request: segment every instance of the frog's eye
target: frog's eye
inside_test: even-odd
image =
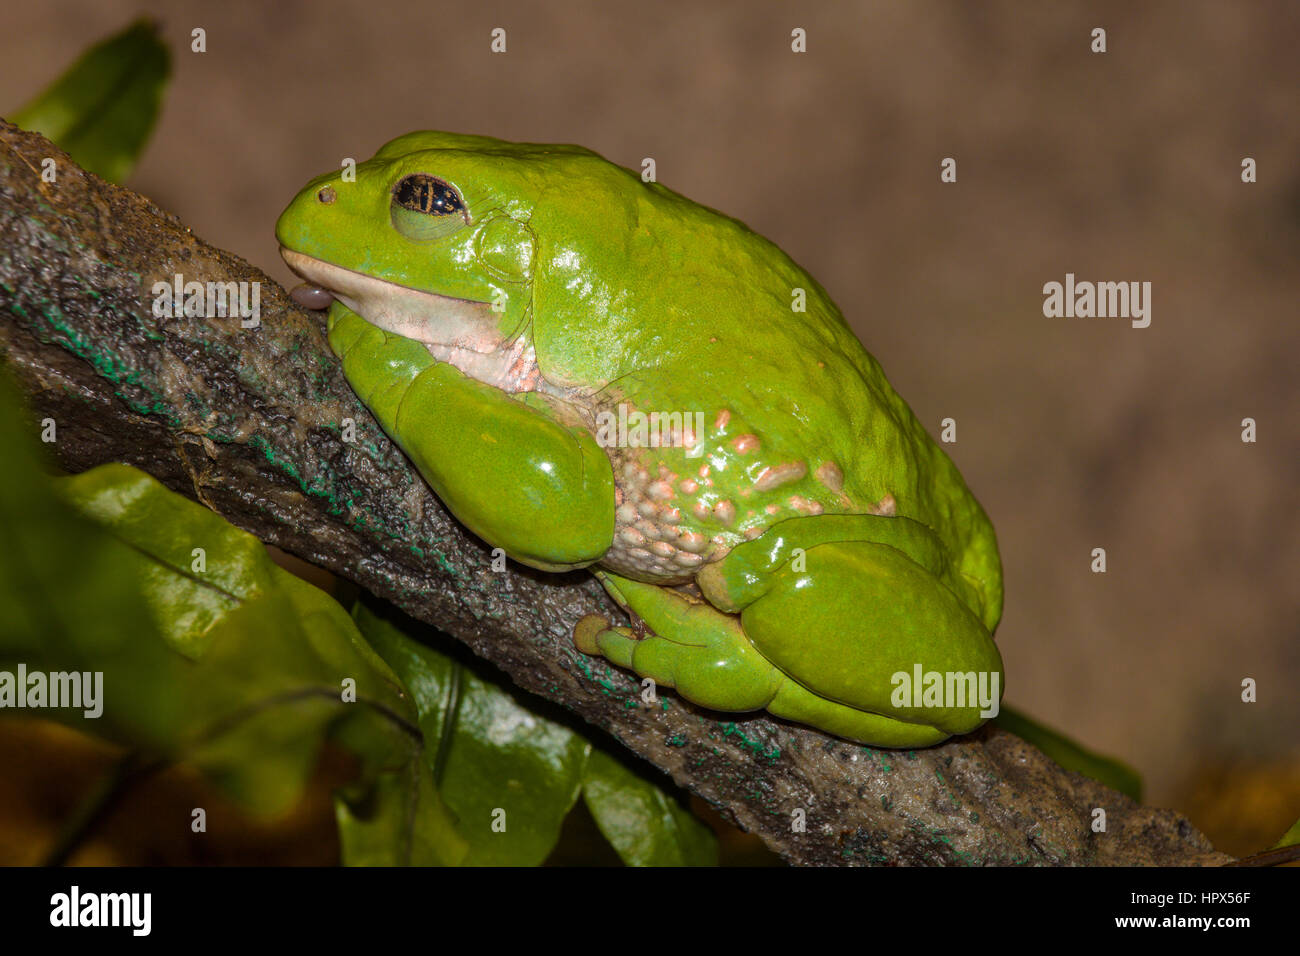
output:
[[[392,187],[391,218],[396,230],[408,238],[418,240],[431,240],[445,237],[466,226],[468,222],[468,213],[459,192],[446,181],[425,173],[417,173],[403,177]]]
[[[460,196],[454,187],[442,180],[428,174],[419,173],[409,175],[398,181],[393,192],[393,202],[406,209],[434,216],[464,215],[465,206]]]

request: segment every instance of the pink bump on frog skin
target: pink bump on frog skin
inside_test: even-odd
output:
[[[744,532],[744,537],[748,540],[752,540],[762,534],[764,529],[757,527],[751,527]]]
[[[733,503],[729,500],[724,500],[719,502],[714,506],[713,511],[714,516],[725,526],[729,527],[735,522],[736,516],[736,509]]]
[[[895,498],[892,494],[887,494],[872,508],[870,513],[880,516],[893,516],[896,514],[897,506]]]
[[[791,496],[790,502],[790,506],[801,513],[811,515],[815,515],[823,513],[824,507],[821,502],[809,499],[800,495]]]
[[[734,449],[741,454],[747,454],[757,450],[762,446],[758,436],[748,433],[736,437],[731,443]]]
[[[731,418],[731,413],[729,409],[721,409],[718,413],[715,419],[714,426],[715,430],[720,432],[724,431]]]
[[[673,498],[675,493],[670,483],[663,480],[652,482],[648,489],[648,493],[651,497],[661,501],[665,501]]]
[[[832,461],[826,461],[819,466],[815,474],[818,481],[832,491],[838,493],[842,491],[844,478],[843,473],[839,467]]]
[[[691,478],[687,478],[680,482],[680,489],[683,493],[688,495],[695,494],[699,487],[698,482]]]
[[[699,476],[703,479],[707,479],[710,473],[709,464],[702,464],[699,469]]]
[[[764,509],[766,513],[770,515],[774,515],[778,513],[780,509],[778,505],[772,504],[767,504]]]
[[[709,516],[713,513],[709,507],[704,501],[696,500],[692,506],[692,512],[698,520],[707,520]]]
[[[807,464],[802,461],[797,461],[766,467],[754,481],[755,487],[763,491],[767,491],[785,484],[802,479],[807,473]]]
[[[831,461],[826,461],[819,466],[816,472],[817,479],[826,487],[837,494],[841,506],[847,510],[853,510],[853,503],[849,496],[843,492],[844,474],[837,464]]]
[[[697,554],[703,552],[709,542],[703,535],[693,531],[685,531],[678,536],[678,546],[683,550]]]
[[[662,510],[661,517],[664,522],[670,524],[678,524],[681,520],[681,509],[675,506],[668,506]]]

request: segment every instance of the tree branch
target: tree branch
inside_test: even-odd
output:
[[[1063,770],[1017,737],[992,727],[927,751],[874,751],[759,715],[732,720],[699,709],[666,692],[659,705],[643,705],[635,678],[575,651],[571,627],[584,613],[621,614],[587,574],[543,575],[514,565],[506,573],[492,573],[488,548],[457,525],[353,395],[331,355],[319,319],[293,305],[279,286],[239,258],[205,244],[148,200],[87,174],[43,138],[0,123],[0,353],[28,396],[34,416],[57,421],[56,457],[73,473],[113,460],[134,464],[264,540],[352,581],[462,641],[526,688],[601,727],[795,864],[1216,864],[1228,862],[1179,814],[1143,807],[1095,782]],[[186,281],[260,282],[262,324],[245,330],[238,318],[155,318],[151,287],[180,273]],[[41,160],[57,161],[57,183],[41,182]],[[355,443],[339,440],[344,417],[358,423]],[[1106,809],[1107,832],[1091,832],[1092,810]],[[807,815],[804,833],[792,826],[798,808]]]

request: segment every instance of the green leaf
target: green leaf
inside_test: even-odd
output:
[[[185,710],[173,721],[171,748],[199,766],[244,805],[267,816],[284,812],[297,800],[317,760],[320,746],[336,725],[358,719],[368,730],[348,739],[378,769],[401,764],[415,745],[413,706],[396,676],[363,640],[346,612],[330,596],[275,566],[261,542],[209,510],[169,490],[147,474],[125,465],[109,464],[58,482],[66,500],[114,538],[117,565],[143,593],[166,645],[196,662],[180,679],[185,691]]]
[[[1141,801],[1142,781],[1138,772],[1119,760],[1099,755],[1087,750],[1072,740],[1010,708],[1002,707],[993,723],[1029,742],[1062,767],[1089,777],[1136,800]]]
[[[381,774],[370,787],[335,796],[335,808],[344,864],[354,866],[454,866],[463,862],[468,852],[468,843],[456,832],[455,821],[433,787],[431,772],[421,757],[417,754],[404,768]]]
[[[582,782],[584,800],[600,830],[626,864],[636,866],[716,866],[718,862],[717,840],[712,831],[677,800],[653,783],[638,776],[612,757],[593,747]]]
[[[1290,846],[1296,845],[1300,845],[1300,820],[1297,820],[1287,831],[1272,849],[1279,849]]]
[[[456,817],[458,832],[470,846],[464,864],[532,866],[540,864],[555,846],[564,819],[579,794],[590,744],[566,727],[538,713],[501,684],[486,680],[457,660],[406,636],[397,626],[359,603],[353,613],[364,635],[404,681],[414,697],[425,742],[425,758],[440,796]]]
[[[425,742],[425,760],[439,793],[456,818],[456,829],[470,847],[461,862],[467,865],[538,865],[554,850],[564,821],[580,793],[602,833],[628,865],[717,865],[717,848],[713,833],[668,792],[639,775],[562,721],[545,715],[546,705],[515,690],[505,678],[480,665],[469,665],[429,644],[453,646],[447,637],[404,618],[384,617],[359,602],[352,611],[363,634],[400,676],[414,697]]]
[[[154,127],[169,74],[169,55],[154,23],[141,18],[125,30],[92,47],[42,93],[10,117],[12,122],[27,130],[41,133],[66,151],[81,166],[112,182],[122,182],[130,174]]]
[[[390,669],[364,642],[347,613],[328,596],[276,567],[257,540],[128,466],[108,465],[72,478],[51,479],[38,467],[39,449],[7,379],[0,382],[0,445],[6,449],[5,467],[0,473],[0,526],[5,527],[5,547],[0,549],[0,684],[8,675],[60,672],[100,675],[100,716],[86,716],[87,707],[30,711],[4,707],[0,717],[45,716],[167,761],[190,761],[205,770],[226,792],[257,814],[277,816],[299,799],[325,738],[333,737],[360,755],[367,778],[410,764],[420,745],[413,704]],[[196,571],[193,548],[203,547],[207,567]],[[344,680],[354,683],[356,703],[344,701]]]
[[[468,850],[424,765],[413,700],[383,659],[364,640],[351,617],[332,598],[275,565],[259,541],[135,469],[110,464],[64,481],[66,498],[107,527],[131,548],[121,563],[133,565],[166,640],[175,651],[197,660],[208,676],[189,695],[190,718],[199,725],[188,757],[246,805],[275,813],[295,802],[316,761],[320,742],[329,734],[367,760],[363,781],[335,799],[344,862],[355,865],[455,865],[464,859]],[[240,705],[214,735],[206,717],[223,701]],[[357,704],[341,701],[344,680],[352,682]]]
[[[11,674],[24,665],[28,672],[103,672],[101,715],[85,717],[84,710],[47,709],[37,713],[111,739],[160,753],[171,746],[185,706],[186,662],[169,652],[130,570],[120,563],[122,547],[90,520],[76,513],[52,491],[50,480],[37,464],[41,457],[26,415],[18,411],[19,400],[7,377],[0,376],[0,447],[5,448],[5,467],[0,470],[0,523],[6,539],[0,551],[0,664]],[[17,717],[25,712],[4,708],[0,715]]]
[[[551,852],[580,791],[600,828],[628,864],[710,863],[716,857],[711,834],[678,802],[592,745],[590,741],[480,665],[471,666],[405,635],[393,624],[358,604],[355,621],[329,596],[275,566],[259,541],[134,468],[109,464],[74,477],[51,479],[37,467],[38,450],[7,382],[0,380],[0,444],[10,452],[0,479],[0,517],[8,536],[0,554],[0,663],[23,662],[30,670],[103,672],[103,719],[85,718],[80,711],[41,712],[150,755],[193,763],[248,809],[267,815],[280,814],[299,798],[325,739],[334,739],[362,757],[363,777],[335,800],[344,862],[361,865],[537,865]]]

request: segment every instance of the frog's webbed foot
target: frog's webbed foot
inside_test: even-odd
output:
[[[676,688],[682,696],[705,707],[726,711],[762,710],[772,699],[786,679],[747,642],[738,619],[677,591],[604,573],[599,576],[613,598],[649,630],[640,634],[627,626],[613,626],[600,615],[587,615],[579,621],[574,630],[574,643],[582,653],[597,655],[666,687]]]

